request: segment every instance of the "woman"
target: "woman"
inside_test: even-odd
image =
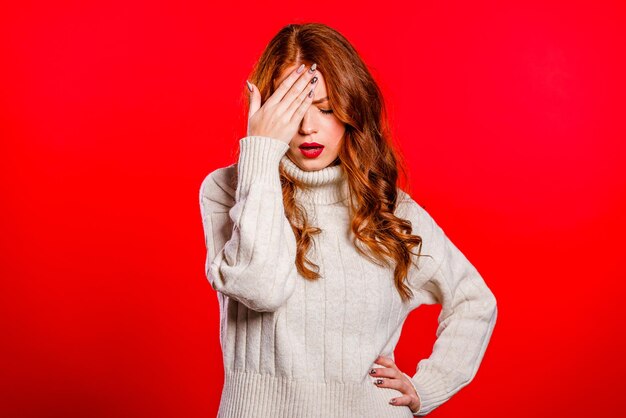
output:
[[[448,238],[426,211],[396,185],[399,166],[389,138],[381,92],[356,51],[340,33],[322,24],[295,24],[284,27],[269,43],[253,71],[246,92],[250,97],[247,136],[239,140],[238,162],[213,171],[204,179],[199,194],[207,251],[206,276],[218,295],[221,315],[220,337],[225,373],[219,417],[402,417],[428,414],[473,380],[492,334],[497,314],[496,299],[477,271]],[[394,364],[393,353],[406,317],[421,304],[442,304],[436,342],[430,357],[419,362],[417,372],[410,377]]]

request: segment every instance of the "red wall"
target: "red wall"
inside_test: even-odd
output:
[[[382,86],[399,140],[409,164],[415,199],[422,203],[483,275],[499,301],[499,321],[475,381],[432,414],[437,417],[608,416],[626,405],[620,389],[626,369],[624,337],[624,211],[626,207],[625,40],[626,4],[616,1],[407,2],[386,5],[360,2],[343,6],[330,2],[264,4],[257,2],[210,5],[206,2],[17,2],[1,6],[0,17],[0,386],[0,417],[204,417],[216,415],[222,380],[217,300],[204,275],[204,245],[198,202],[199,183],[210,170],[232,163],[238,139],[246,133],[240,98],[250,68],[270,38],[287,22],[319,21],[339,29],[355,45]],[[410,374],[432,348],[439,306],[428,306],[411,314],[395,355],[399,366]]]

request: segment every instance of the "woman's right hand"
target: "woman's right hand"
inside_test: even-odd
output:
[[[288,144],[298,131],[302,118],[312,102],[317,79],[311,84],[312,78],[314,77],[316,64],[311,65],[312,71],[303,65],[291,72],[261,107],[261,94],[256,86],[250,83],[253,90],[250,94],[250,105],[248,115],[248,136],[263,136],[275,138]]]

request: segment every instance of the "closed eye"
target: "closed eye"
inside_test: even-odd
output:
[[[325,114],[329,114],[333,113],[333,110],[331,109],[320,109],[322,108],[319,109],[321,113]]]

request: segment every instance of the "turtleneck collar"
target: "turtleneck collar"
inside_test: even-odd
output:
[[[314,171],[306,171],[297,166],[286,154],[281,157],[280,163],[287,173],[307,186],[307,189],[296,189],[296,196],[304,200],[318,204],[332,204],[345,200],[349,195],[349,188],[345,171],[342,164],[326,167],[320,170]]]

